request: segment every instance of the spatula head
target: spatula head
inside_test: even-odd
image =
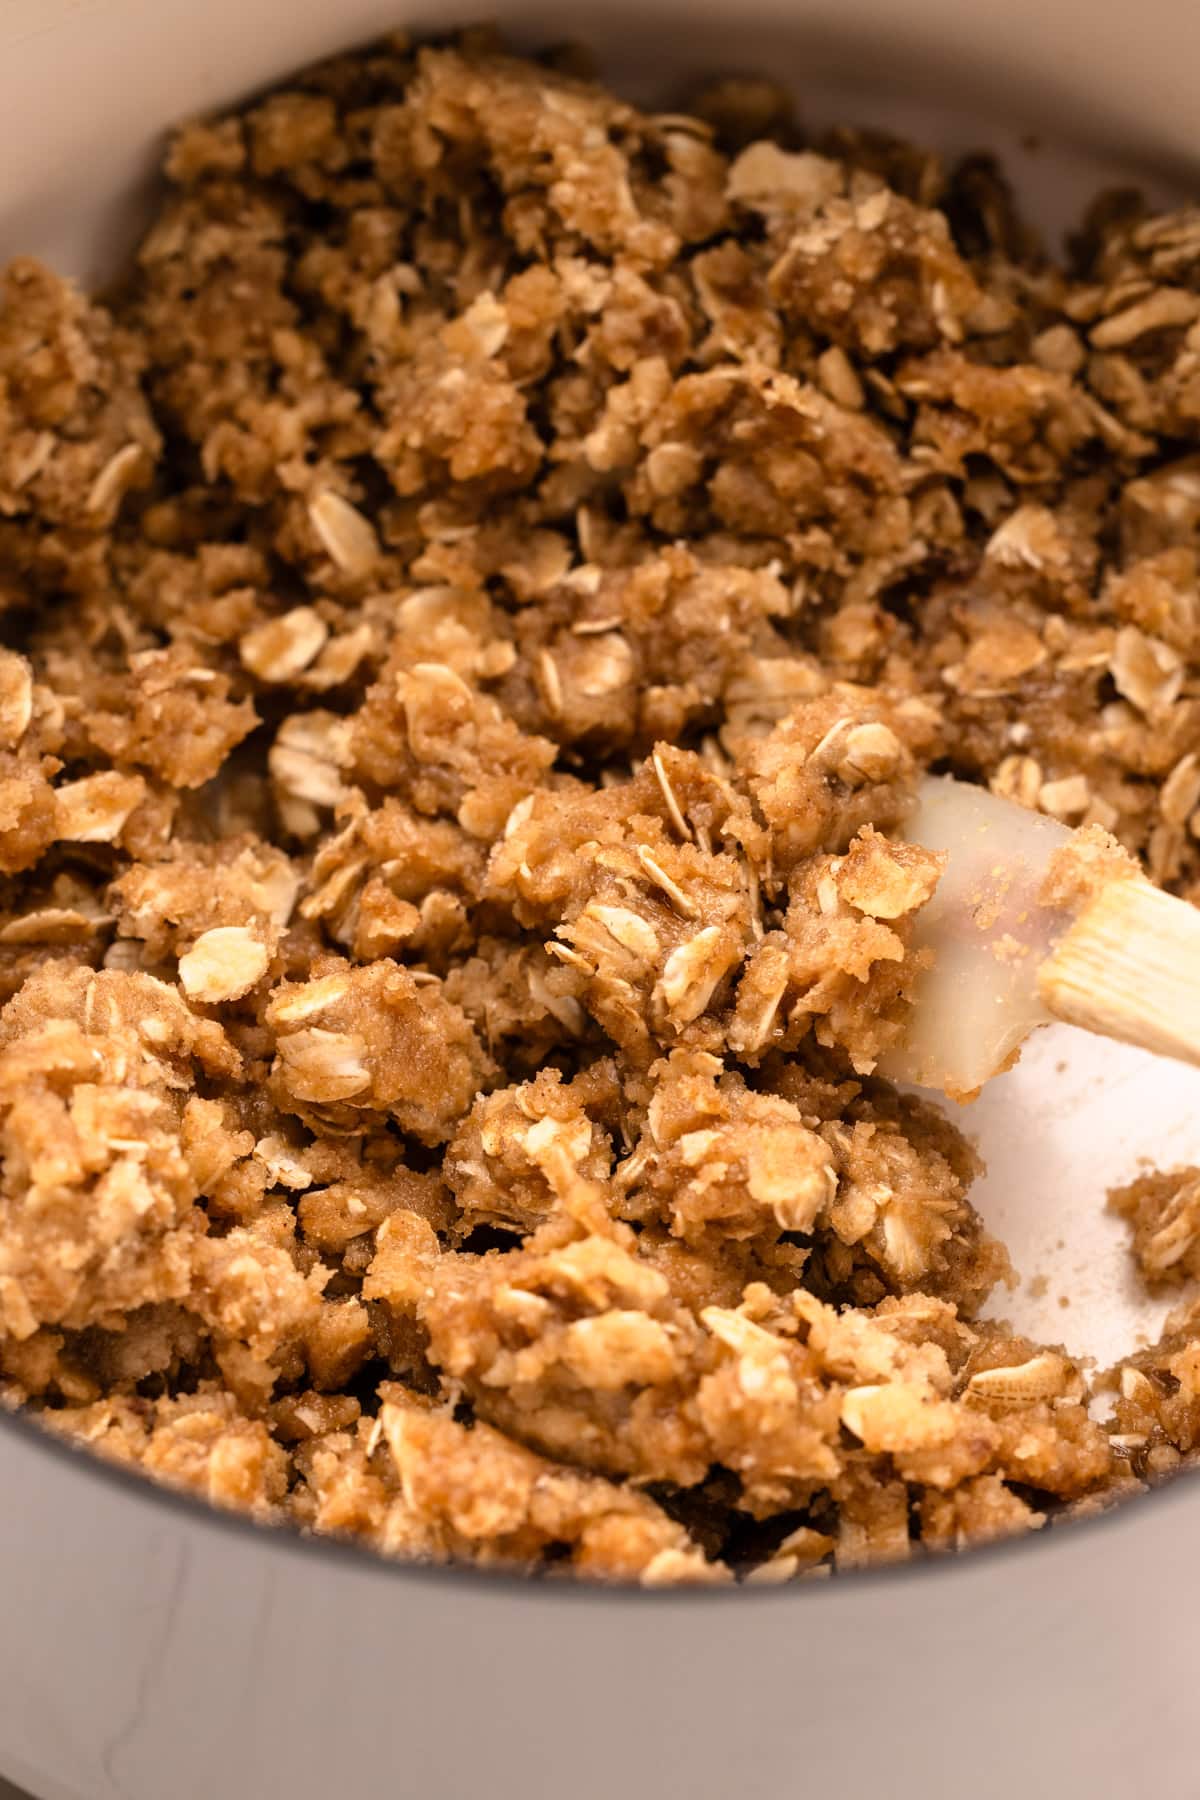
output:
[[[915,942],[934,951],[934,966],[917,978],[912,1019],[904,1044],[885,1059],[880,1072],[894,1079],[939,1089],[956,1098],[969,1098],[992,1076],[1008,1066],[1028,1033],[1049,1018],[1037,995],[1036,968],[1069,921],[1062,911],[1038,904],[1038,895],[1050,857],[1072,835],[1064,825],[992,795],[985,789],[944,777],[927,777],[905,831],[909,840],[949,856],[934,897],[919,915]]]

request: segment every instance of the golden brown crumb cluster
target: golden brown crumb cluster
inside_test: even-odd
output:
[[[416,50],[399,41],[316,70],[242,113],[181,130],[167,155],[168,193],[131,269],[103,307],[29,261],[9,268],[0,293],[0,951],[0,1379],[51,1426],[223,1504],[410,1555],[645,1581],[787,1580],[1027,1530],[1169,1467],[1200,1440],[1200,1350],[1189,1324],[1118,1372],[1112,1425],[1095,1422],[1081,1368],[978,1314],[1007,1265],[968,1202],[976,1158],[949,1123],[873,1075],[907,1019],[914,917],[937,885],[939,858],[891,838],[931,761],[1065,820],[1108,828],[1162,881],[1199,895],[1200,215],[1097,208],[1064,272],[1021,229],[997,173],[851,132],[808,146],[766,83],[712,87],[687,115],[642,115],[601,88],[470,39]],[[1148,1273],[1198,1266],[1195,1178],[1127,1196]]]

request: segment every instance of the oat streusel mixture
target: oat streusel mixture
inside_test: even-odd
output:
[[[0,294],[0,870],[0,1379],[51,1427],[224,1505],[404,1554],[646,1581],[786,1580],[1032,1529],[1172,1469],[1200,1443],[1200,1313],[1102,1379],[978,1314],[1008,1265],[969,1204],[977,1158],[950,1122],[872,1074],[907,1019],[913,918],[936,886],[939,859],[895,840],[919,772],[933,763],[1070,822],[1102,824],[1180,894],[1200,896],[1200,211],[1153,218],[1129,195],[1097,205],[1060,268],[1021,227],[997,171],[850,131],[808,144],[769,84],[728,80],[694,97],[689,115],[642,115],[594,84],[471,37],[433,48],[398,41],[311,72],[242,113],[180,130],[165,162],[170,189],[129,273],[101,306],[29,260],[9,267]],[[1200,1271],[1200,1199],[1193,1170],[1119,1196],[1149,1274]]]

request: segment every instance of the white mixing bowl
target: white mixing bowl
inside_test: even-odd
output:
[[[958,1561],[776,1592],[609,1593],[384,1566],[362,1553],[261,1532],[96,1464],[17,1421],[0,1421],[0,1768],[45,1800],[468,1800],[567,1795],[573,1800],[766,1800],[794,1794],[919,1796],[1126,1795],[1138,1781],[1171,1798],[1196,1793],[1194,1671],[1200,1656],[1200,1488],[1189,1479],[1114,1515]],[[689,75],[758,68],[795,84],[806,117],[887,123],[955,149],[993,144],[1011,160],[1033,216],[1052,225],[1112,176],[1146,175],[1166,193],[1187,188],[1200,146],[1194,121],[1200,9],[1186,0],[905,0],[580,1],[566,18],[545,0],[513,0],[489,7],[524,45],[576,36],[598,49],[607,74],[635,97],[671,98]],[[30,251],[85,279],[105,274],[131,244],[166,125],[238,97],[310,59],[399,23],[426,30],[463,21],[460,9],[431,0],[406,15],[399,0],[0,0],[0,257]],[[992,1164],[978,1202],[1027,1275],[1050,1275],[1046,1299],[1026,1289],[1012,1305],[1029,1330],[1105,1357],[1156,1321],[1130,1287],[1118,1229],[1100,1210],[1102,1193],[1153,1146],[1174,1161],[1200,1156],[1200,1074],[1178,1070],[1165,1085],[1145,1057],[1058,1033],[1044,1038],[966,1119]],[[1065,1284],[1074,1296],[1069,1319],[1054,1304]]]

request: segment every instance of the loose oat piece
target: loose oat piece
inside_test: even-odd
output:
[[[1057,818],[1111,830],[1161,884],[1200,898],[1200,217],[1099,203],[1058,269],[1018,223],[996,170],[848,131],[806,145],[769,83],[725,82],[695,97],[694,116],[652,115],[476,35],[422,48],[397,39],[308,73],[243,112],[179,130],[167,155],[168,198],[106,305],[23,260],[0,287],[0,999],[0,1380],[4,1397],[99,1451],[260,1518],[358,1539],[386,1553],[644,1581],[786,1581],[1035,1529],[1063,1506],[1093,1507],[1179,1464],[1200,1440],[1200,1321],[1182,1312],[1163,1343],[1117,1370],[1106,1427],[1073,1360],[978,1315],[1007,1264],[969,1204],[975,1156],[940,1113],[899,1096],[874,1071],[904,1031],[937,859],[894,842],[920,772],[935,760]],[[1147,1272],[1164,1280],[1196,1264],[1193,1174],[1127,1196]]]

